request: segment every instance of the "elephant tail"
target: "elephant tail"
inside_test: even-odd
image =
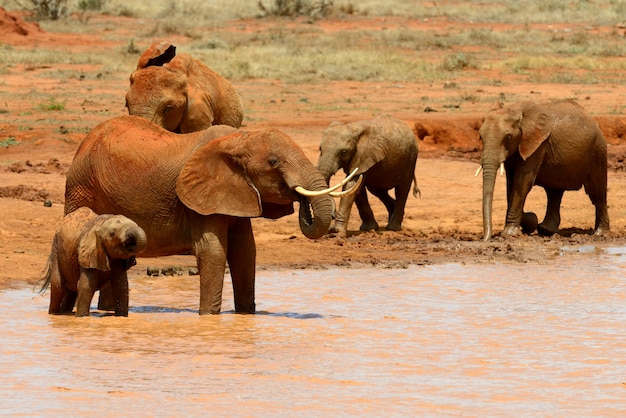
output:
[[[421,199],[421,191],[418,186],[415,175],[413,177],[413,195],[414,197],[418,197],[418,195]]]
[[[40,286],[38,293],[43,294],[46,292],[50,285],[52,278],[52,267],[54,262],[52,253],[48,258],[46,266],[42,274],[43,276],[35,285],[35,287]]]

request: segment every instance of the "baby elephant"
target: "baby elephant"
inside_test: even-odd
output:
[[[135,264],[135,256],[146,249],[147,241],[145,232],[134,222],[128,218],[118,215],[98,215],[89,208],[82,207],[64,217],[55,234],[43,281],[42,292],[51,287],[49,314],[66,314],[71,313],[76,303],[76,316],[88,316],[91,302],[95,291],[110,283],[114,295],[116,316],[128,316],[128,291],[127,270]]]
[[[360,231],[375,230],[379,228],[369,203],[366,189],[381,200],[388,212],[387,230],[401,230],[407,196],[414,182],[413,195],[417,196],[420,192],[416,182],[414,172],[418,155],[418,149],[415,136],[407,124],[390,116],[382,115],[371,120],[361,121],[345,124],[334,122],[324,131],[320,147],[320,156],[318,162],[318,168],[327,181],[342,167],[346,174],[358,167],[357,175],[345,187],[351,187],[359,178],[359,174],[363,176],[363,182],[359,191],[353,195],[342,196],[338,210],[335,215],[335,225],[329,230],[345,237],[352,203],[355,202],[362,222]],[[395,199],[390,196],[388,191],[395,187]]]

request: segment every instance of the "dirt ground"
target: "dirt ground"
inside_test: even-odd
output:
[[[294,84],[275,80],[253,79],[233,82],[245,102],[244,129],[279,128],[297,140],[309,158],[316,163],[321,132],[333,120],[354,121],[389,112],[414,128],[420,150],[416,172],[422,198],[409,198],[402,231],[358,232],[358,214],[353,210],[347,239],[331,235],[315,241],[306,239],[299,231],[296,214],[274,221],[256,218],[253,222],[258,251],[258,269],[322,269],[329,266],[375,266],[385,268],[444,263],[548,263],[556,257],[581,257],[626,243],[626,212],[621,205],[626,196],[625,149],[626,119],[613,111],[626,103],[625,85],[532,84],[520,77],[482,72],[479,79],[498,78],[502,83],[479,84],[477,75],[459,75],[453,83],[325,82]],[[54,231],[63,213],[65,175],[78,145],[87,131],[106,119],[125,114],[124,99],[132,66],[123,72],[104,72],[99,65],[53,64],[42,63],[7,66],[0,76],[0,289],[36,283],[44,267]],[[562,233],[549,239],[535,235],[509,239],[495,237],[491,242],[482,242],[481,177],[474,177],[481,151],[477,131],[483,114],[499,99],[510,102],[523,98],[575,98],[598,119],[609,143],[609,194],[611,233],[607,237],[590,237],[595,211],[583,191],[566,193],[562,205]],[[121,49],[124,45],[104,35],[49,33],[11,13],[0,13],[0,43],[22,50],[45,49],[51,53],[70,54],[96,48]],[[314,23],[328,32],[371,26],[372,30],[408,23],[398,18],[351,18],[345,21],[335,19]],[[195,265],[191,256],[175,256],[158,259],[139,259],[134,273],[143,274],[147,266]],[[504,180],[499,178],[494,201],[494,231],[500,231],[505,216]],[[130,32],[138,24],[131,18],[93,16],[93,24],[112,23],[117,30]],[[277,22],[267,19],[230,24],[229,30],[259,31]],[[525,207],[542,215],[546,207],[542,189],[533,189]],[[65,104],[62,111],[45,110],[40,104],[49,102],[51,97]],[[371,199],[381,227],[386,223],[383,205]],[[435,31],[451,22],[434,19],[420,24]],[[185,39],[169,39],[184,51]],[[151,40],[143,39],[137,44],[140,49],[147,47]],[[475,100],[459,99],[469,91]]]

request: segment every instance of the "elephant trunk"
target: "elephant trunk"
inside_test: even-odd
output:
[[[488,163],[483,165],[483,222],[484,234],[483,241],[490,241],[492,234],[492,213],[493,195],[498,164],[496,163]]]
[[[124,245],[126,250],[130,253],[134,254],[138,254],[142,252],[146,249],[147,245],[147,238],[146,234],[143,229],[137,226],[132,228],[127,231],[126,238]]]
[[[325,180],[327,185],[328,185],[331,177],[337,172],[339,168],[334,161],[329,161],[326,159],[320,159],[318,162],[318,168],[320,172]]]
[[[300,196],[299,221],[301,231],[307,238],[312,239],[320,238],[326,234],[330,225],[332,218],[332,212],[333,206],[332,197],[328,195],[311,197]],[[309,190],[314,191],[326,189],[327,183],[324,178],[320,173],[316,172],[309,176],[302,186]]]

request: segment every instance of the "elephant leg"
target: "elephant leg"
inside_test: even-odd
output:
[[[610,231],[610,227],[606,192],[607,186],[606,174],[600,175],[598,180],[588,186],[586,184],[585,189],[591,201],[595,207],[595,216],[594,235],[602,235]],[[606,169],[604,169],[604,173],[606,173]]]
[[[63,301],[66,297],[67,291],[63,285],[59,268],[55,255],[50,257],[49,262],[49,267],[50,269],[48,273],[50,278],[50,292],[51,290],[49,309],[48,313],[53,314],[68,313],[62,310],[63,305]],[[73,309],[73,304],[70,308],[69,313]]]
[[[510,175],[507,167],[507,202],[508,200],[505,228],[502,233],[504,235],[519,235],[522,231],[521,222],[522,224],[523,209],[526,198],[534,183],[536,176],[536,172],[529,167],[523,167],[513,171],[513,169]]]
[[[61,301],[58,313],[65,314],[69,314],[73,311],[77,298],[77,292],[71,291],[66,289]]]
[[[197,261],[200,278],[200,294],[199,315],[219,314],[221,310],[223,285],[226,263],[226,252],[228,244],[228,229],[230,221],[230,217],[223,215],[213,215],[203,218],[199,215],[192,220],[194,224],[194,230],[192,238],[194,242],[194,251]]]
[[[362,222],[360,226],[360,231],[378,230],[379,226],[375,219],[373,212],[369,203],[366,187],[362,187],[355,198],[355,202]]]
[[[255,304],[255,278],[256,248],[250,218],[240,218],[234,220],[229,230],[227,255],[227,259],[231,275],[233,287],[235,307],[236,312],[241,313],[254,313],[256,309]]]
[[[365,188],[362,184],[359,190],[355,191],[353,194],[341,197],[338,210],[336,211],[335,218],[335,226],[328,231],[335,232],[339,234],[339,236],[345,237],[347,234],[347,228],[351,209],[357,195],[365,192]],[[357,180],[353,179],[344,186],[344,189],[349,189],[355,186]]]
[[[381,201],[384,205],[387,211],[388,215],[388,222],[387,229],[392,230],[397,230],[400,228],[394,228],[395,224],[397,205],[396,200],[391,197],[388,190],[384,189],[373,188],[369,188],[369,191]]]
[[[89,316],[90,310],[90,305],[94,294],[98,287],[98,279],[97,275],[102,272],[94,269],[81,269],[80,276],[77,285],[78,292],[76,303],[76,316],[79,317]]]
[[[543,221],[537,226],[537,230],[540,235],[546,236],[550,236],[558,232],[561,219],[560,218],[560,207],[564,191],[559,189],[546,188],[547,203],[546,214]]]
[[[115,299],[111,287],[110,283],[105,283],[99,291],[98,306],[97,305],[98,310],[107,311],[113,311],[115,308]]]
[[[127,271],[128,263],[127,265],[128,260],[124,259],[116,259],[110,261],[111,266],[111,270],[109,274],[112,293],[114,300],[114,315],[128,317],[129,301],[129,289]]]

